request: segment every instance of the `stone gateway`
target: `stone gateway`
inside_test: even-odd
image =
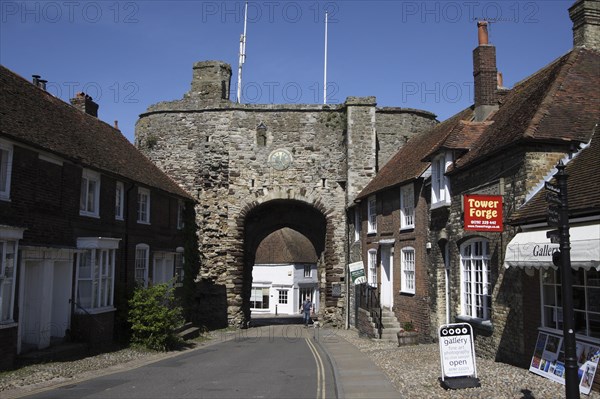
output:
[[[343,105],[270,104],[266,105],[233,103],[229,100],[231,67],[223,62],[207,61],[194,64],[191,90],[180,100],[160,103],[150,106],[137,122],[135,142],[139,149],[197,199],[196,212],[200,258],[200,271],[197,277],[197,305],[195,321],[211,327],[230,325],[245,326],[250,320],[250,299],[255,253],[262,240],[275,231],[287,227],[297,231],[309,239],[318,254],[319,316],[323,321],[342,326],[347,316],[348,278],[346,274],[351,242],[348,235],[347,209],[378,170],[411,136],[429,129],[436,123],[435,115],[425,111],[400,108],[377,108],[375,97],[348,97]]]

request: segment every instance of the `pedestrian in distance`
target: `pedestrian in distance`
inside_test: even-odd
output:
[[[311,300],[307,297],[306,296],[302,305],[301,310],[303,313],[303,318],[305,326],[306,327],[307,327],[310,319],[310,315],[312,308],[312,304]]]

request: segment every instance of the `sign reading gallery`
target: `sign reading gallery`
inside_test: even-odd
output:
[[[492,196],[488,195],[464,195],[464,229],[474,231],[484,231],[503,232],[503,197],[499,195]]]

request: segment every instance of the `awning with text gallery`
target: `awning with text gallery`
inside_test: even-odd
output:
[[[558,243],[551,243],[546,234],[548,230],[539,230],[518,233],[510,242],[507,247],[504,263],[505,268],[513,267],[528,268],[555,268],[552,261],[552,256],[553,252],[558,251],[560,246]],[[577,269],[582,268],[588,270],[593,268],[600,271],[600,224],[591,224],[593,225],[576,226],[569,229],[571,249],[571,265],[573,269]]]

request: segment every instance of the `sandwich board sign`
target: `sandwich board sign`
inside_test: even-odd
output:
[[[477,374],[474,346],[473,333],[471,325],[467,323],[455,323],[443,325],[439,328],[439,341],[441,365],[442,372],[441,379],[441,385],[446,389],[459,389],[473,387],[479,387],[480,383]]]

